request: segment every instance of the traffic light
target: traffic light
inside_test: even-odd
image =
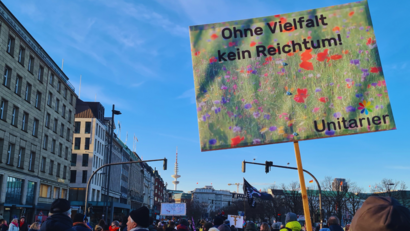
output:
[[[167,160],[168,159],[164,158],[163,165],[163,170],[167,170]]]
[[[245,173],[246,169],[245,165],[246,165],[245,161],[243,161],[242,164],[242,172]]]
[[[266,161],[265,164],[265,172],[268,173],[270,169],[270,166],[274,165],[273,164],[273,162],[271,161]]]

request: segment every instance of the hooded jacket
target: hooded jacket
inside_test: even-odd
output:
[[[40,231],[48,231],[52,230],[65,231],[73,231],[72,227],[73,223],[72,219],[66,215],[62,214],[55,214],[53,215],[48,217],[45,222],[41,225]]]
[[[283,228],[279,231],[301,231],[301,224],[297,221],[291,221],[287,223],[286,222],[285,228]]]

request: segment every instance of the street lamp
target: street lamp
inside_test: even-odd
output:
[[[391,193],[390,188],[389,186],[393,186],[395,184],[393,183],[389,183],[387,184],[388,192],[389,197],[391,197]]]
[[[110,130],[111,128],[110,141],[110,149],[108,155],[109,156],[107,162],[108,164],[111,163],[112,154],[113,138],[114,119],[114,116],[117,115],[121,115],[121,112],[117,110],[115,110],[115,105],[113,104],[112,110],[111,125]],[[107,189],[106,202],[105,219],[107,223],[108,214],[109,198],[110,178],[110,174],[111,166],[108,166],[108,172],[106,180],[107,184],[106,191]]]

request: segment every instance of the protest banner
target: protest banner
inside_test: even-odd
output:
[[[186,204],[184,203],[161,203],[161,206],[160,215],[167,216],[185,216],[186,214]]]
[[[374,32],[367,1],[363,1],[316,9],[258,18],[194,26],[190,26],[190,36],[201,151],[206,151],[331,137],[396,129]]]
[[[234,228],[238,228],[242,229],[243,227],[243,216],[237,215],[228,215],[228,218],[230,225],[234,225],[236,227]]]

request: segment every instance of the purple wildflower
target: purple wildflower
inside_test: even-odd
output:
[[[372,86],[376,87],[377,85],[377,83],[371,83]]]
[[[218,114],[221,110],[221,108],[219,107],[214,110],[215,114]]]
[[[267,121],[268,120],[270,119],[270,115],[269,114],[265,114],[264,117]]]
[[[245,104],[244,108],[247,109],[253,108],[252,107],[252,105],[248,103],[249,104]]]
[[[359,66],[360,64],[360,60],[358,59],[352,59],[351,61],[350,59],[350,64],[351,64]]]
[[[333,82],[328,85],[332,86],[334,85],[334,84]]]
[[[227,70],[225,66],[222,68],[225,72]]]
[[[253,142],[253,144],[260,144],[261,142],[261,140],[259,139],[254,139]]]
[[[218,100],[216,100],[212,103],[216,104],[220,104],[220,101]]]
[[[325,133],[325,135],[329,136],[333,136],[335,133],[335,131],[333,130],[326,130]]]
[[[234,126],[233,128],[233,132],[240,132],[241,131],[241,127],[237,126]]]
[[[256,111],[256,112],[253,113],[254,118],[256,118],[260,117],[260,113]]]
[[[221,90],[225,90],[229,88],[228,87],[224,85],[222,85],[221,88]]]
[[[336,118],[340,118],[341,117],[341,113],[339,112],[337,112],[332,115]]]
[[[346,108],[346,112],[355,112],[356,108],[355,110],[355,107],[351,106],[347,106]]]
[[[345,81],[348,82],[352,82],[352,79],[350,78],[346,78]]]
[[[217,142],[217,140],[215,139],[210,139],[209,142],[210,145],[215,145]]]
[[[228,101],[224,98],[226,97],[222,97],[221,102],[222,104],[226,104]]]
[[[271,126],[270,128],[269,126],[269,131],[274,131],[278,128],[275,126]]]
[[[202,110],[201,106],[200,108],[199,106],[197,109],[198,112]]]
[[[322,90],[320,88],[316,88],[315,92],[321,92]]]
[[[254,70],[253,69],[252,74],[257,74],[257,72],[258,71]]]

